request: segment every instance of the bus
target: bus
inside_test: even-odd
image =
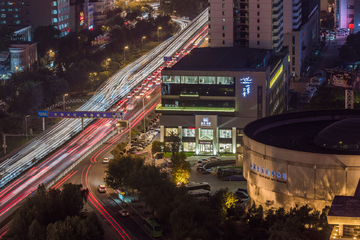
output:
[[[203,182],[199,183],[192,183],[185,186],[188,191],[191,190],[199,190],[201,189],[211,191],[210,186],[207,182]]]
[[[196,200],[206,202],[207,200],[208,202],[211,195],[211,191],[202,189],[198,189],[200,190],[189,190],[188,193],[193,196]]]
[[[217,171],[217,177],[225,181],[242,181],[246,180],[243,175],[243,168],[238,166],[234,166],[230,167],[219,167]]]
[[[147,230],[152,237],[161,237],[162,235],[162,230],[161,226],[155,219],[149,218],[144,218],[143,221],[144,228]]]

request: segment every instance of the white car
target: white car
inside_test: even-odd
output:
[[[98,191],[98,192],[102,193],[106,193],[106,189],[105,185],[98,185],[97,189]]]
[[[211,161],[217,161],[222,159],[215,157],[208,157],[210,158],[206,158],[209,159]]]
[[[125,210],[120,210],[119,212],[121,216],[129,216],[129,212]]]
[[[109,163],[110,159],[110,158],[107,157],[103,159],[103,163]]]

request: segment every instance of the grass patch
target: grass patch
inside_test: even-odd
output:
[[[236,154],[229,154],[223,153],[225,154],[220,154],[220,156],[236,156]]]
[[[164,153],[164,158],[171,158],[172,154],[171,152],[168,152]],[[190,157],[195,154],[193,153],[195,152],[185,152],[186,157]]]

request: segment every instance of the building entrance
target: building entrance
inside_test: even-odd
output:
[[[199,155],[213,155],[213,145],[211,144],[200,144],[199,143],[200,147]]]

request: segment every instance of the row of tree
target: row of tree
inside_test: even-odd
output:
[[[126,155],[117,157],[109,163],[104,181],[111,187],[116,189],[127,188],[138,191],[140,201],[152,210],[154,216],[165,226],[170,223],[173,239],[270,239],[274,240],[303,239],[312,239],[316,240],[327,239],[329,232],[326,218],[329,207],[324,208],[321,212],[313,209],[306,205],[301,207],[296,206],[287,212],[284,208],[274,209],[269,202],[265,211],[262,206],[253,205],[247,212],[238,204],[235,196],[227,189],[221,189],[215,192],[207,201],[200,204],[192,195],[188,194],[186,188],[177,185],[176,175],[174,170],[170,181],[167,173],[159,167],[152,165],[145,165],[142,157]],[[184,164],[182,153],[175,153],[172,158],[174,167]],[[183,179],[190,177],[182,175]]]
[[[84,201],[87,195],[87,191],[82,189],[80,185],[75,185],[71,183],[63,184],[63,190],[54,189],[46,190],[44,185],[39,185],[33,196],[28,197],[18,210],[6,234],[1,238],[7,240],[15,240],[19,239],[26,240],[49,240],[68,239],[99,240],[103,239],[104,233],[101,223],[94,212],[88,213],[83,211]]]
[[[182,17],[185,17],[194,18],[204,10],[208,5],[208,1],[206,0],[174,0],[170,1],[166,0],[160,0],[160,6],[159,10],[166,14],[170,14]]]

